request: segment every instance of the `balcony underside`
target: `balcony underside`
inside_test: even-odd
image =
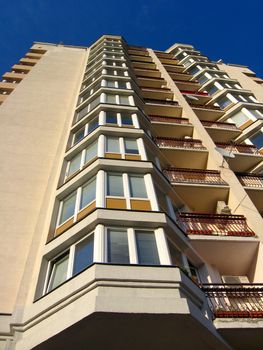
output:
[[[221,275],[226,275],[245,276],[252,272],[254,260],[256,256],[259,243],[258,239],[253,237],[249,238],[245,237],[231,237],[196,235],[189,235],[193,246],[202,257],[206,261],[211,265],[216,267]]]
[[[214,213],[216,209],[217,205],[217,201],[221,201],[228,202],[229,188],[226,186],[191,184],[190,182],[189,184],[173,183],[173,187],[175,188],[176,192],[190,208],[192,212]]]
[[[189,124],[189,125],[171,123],[167,122],[159,122],[151,121],[152,127],[158,137],[167,137],[184,138],[185,136],[189,136],[191,137],[193,133],[193,126]]]
[[[145,88],[147,89],[142,89],[142,97],[148,99],[146,98],[153,99],[164,100],[168,99],[172,100],[173,96],[173,93],[170,91],[165,90],[161,91],[157,90],[158,91],[152,90],[149,88]]]
[[[162,79],[150,79],[146,77],[147,78],[137,78],[138,84],[140,86],[150,87],[159,88],[163,88],[161,87],[166,86],[166,82]]]
[[[201,86],[197,83],[189,81],[181,81],[174,79],[174,82],[177,86],[179,90],[186,90],[195,92],[196,90],[197,92],[200,87]],[[181,80],[183,80],[179,78],[179,77],[177,78]]]
[[[31,323],[32,327],[26,328],[22,331],[20,340],[17,345],[17,349],[53,350],[61,349],[66,350],[91,348],[95,349],[144,349],[148,347],[155,350],[176,348],[187,350],[192,350],[193,347],[204,350],[215,349],[230,349],[216,333],[211,321],[206,318],[201,308],[207,308],[206,297],[198,287],[176,267],[170,267],[103,265],[95,264],[89,268],[35,303],[30,310],[25,311],[24,317],[30,321],[35,317],[34,312],[38,313],[36,322]],[[191,333],[191,337],[187,336]]]
[[[154,103],[155,104],[147,103],[144,108],[146,113],[146,114],[153,115],[165,116],[176,117],[180,117],[182,113],[182,107],[178,105],[165,105]]]
[[[263,216],[263,187],[261,188],[255,188],[245,187],[245,189],[247,193],[258,210],[261,215]]]
[[[242,318],[236,319],[225,319],[219,318],[214,321],[214,324],[218,331],[234,349],[245,350],[262,350],[263,338],[263,319],[246,319],[248,318],[240,319]]]
[[[260,163],[262,162],[263,158],[263,156],[259,154],[234,153],[235,157],[236,158],[228,158],[228,160],[227,161],[231,169],[235,172],[248,172],[250,171]]]
[[[206,127],[205,129],[213,140],[215,142],[229,142],[234,139],[243,132],[240,130],[235,130],[219,128]]]
[[[169,164],[175,167],[181,168],[206,169],[208,156],[208,152],[205,150],[195,150],[179,148],[171,148],[159,147]]]
[[[195,113],[198,117],[199,119],[207,121],[215,121],[219,119],[224,113],[225,112],[220,110],[216,110],[205,108],[197,108],[193,106],[192,107]]]

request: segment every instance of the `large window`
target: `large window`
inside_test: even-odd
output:
[[[111,174],[111,173],[107,175],[107,195],[110,196],[116,196],[123,197],[124,195],[123,178],[122,174]]]
[[[156,242],[154,232],[142,231],[135,231],[137,248],[138,262],[140,264],[152,265],[156,265],[160,264],[160,263]]]
[[[127,231],[125,230],[112,229],[108,229],[107,242],[107,246],[108,262],[115,263],[126,264],[130,263],[129,253],[128,240]]]
[[[121,137],[106,137],[106,146],[105,151],[108,157],[113,154],[115,156],[122,157],[124,160],[127,155],[129,159],[132,159],[132,155],[138,155],[139,151],[138,144],[136,139],[129,139]],[[133,159],[137,159],[139,158],[133,157]]]
[[[129,175],[128,174],[129,179],[130,195],[131,197],[140,198],[147,198],[147,194],[146,191],[144,178],[143,176]]]
[[[73,245],[65,252],[49,262],[48,273],[47,280],[45,288],[44,293],[50,292],[68,279],[84,270],[93,263],[94,235],[90,234],[89,236],[85,238]]]
[[[80,129],[73,134],[72,141],[72,146],[76,144],[81,141],[81,140],[92,132],[98,127],[99,127],[99,117],[97,116],[93,118],[89,121],[89,122],[85,124],[85,126]]]
[[[107,196],[117,196],[124,197],[124,193],[129,194],[129,198],[148,198],[145,184],[145,180],[143,175],[126,174],[114,173],[107,173]]]
[[[263,130],[261,130],[259,131],[250,137],[249,140],[259,149],[263,147]]]
[[[96,185],[96,176],[89,181],[81,186],[76,190],[60,202],[58,215],[57,226],[61,225],[71,218],[75,221],[77,213],[82,209],[87,206],[92,202],[95,201]]]
[[[69,159],[66,171],[66,175],[65,179],[84,167],[86,164],[90,162],[97,157],[98,141],[95,141],[95,142],[89,145],[83,150],[76,155],[70,160]]]

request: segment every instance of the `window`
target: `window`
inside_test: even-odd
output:
[[[89,236],[74,244],[65,252],[49,262],[48,275],[45,291],[44,292],[46,293],[51,291],[60,285],[68,279],[84,270],[93,263],[94,249],[94,235],[90,234]]]
[[[127,89],[127,83],[123,81],[118,81],[118,88],[121,89]]]
[[[106,123],[109,124],[117,124],[117,114],[113,112],[106,112]]]
[[[69,176],[74,173],[78,170],[80,169],[81,160],[81,156],[82,154],[80,153],[78,154],[73,158],[72,159],[69,163],[69,167],[68,169],[67,176]]]
[[[74,216],[75,207],[76,201],[77,192],[75,191],[69,196],[64,199],[61,203],[61,210],[58,224],[60,225],[66,221],[70,218]]]
[[[106,152],[113,153],[120,153],[119,138],[115,137],[107,137],[106,142]]]
[[[200,84],[202,84],[209,80],[209,78],[207,76],[203,75],[201,76],[197,79]]]
[[[130,115],[121,115],[122,125],[133,125],[132,118]]]
[[[160,263],[156,242],[154,232],[144,231],[135,231],[136,242],[138,259],[138,263],[141,264],[152,265],[156,265],[160,264]]]
[[[212,85],[212,86],[206,89],[208,93],[212,95],[220,89],[216,86],[214,85]]]
[[[106,103],[115,104],[116,104],[116,95],[110,94],[106,94]]]
[[[47,291],[48,292],[52,290],[64,282],[67,278],[67,274],[69,257],[69,252],[67,252],[61,256],[53,261],[51,265],[51,272],[50,277],[48,282]]]
[[[130,103],[129,102],[129,98],[130,97],[121,95],[119,96],[120,100],[120,104],[123,105],[129,105]]]
[[[232,103],[234,103],[227,98],[228,97],[224,97],[220,99],[217,101],[217,103],[220,107],[222,109],[226,108],[226,107]]]
[[[123,197],[124,195],[123,182],[122,175],[120,174],[108,174],[107,179],[107,195],[110,196],[118,196]]]
[[[116,87],[115,84],[116,86],[115,82],[115,81],[110,80],[106,82],[107,87],[115,88]]]
[[[247,122],[247,121],[251,119],[241,111],[240,111],[231,117],[231,121],[237,125],[238,127],[242,125]]]
[[[97,141],[95,142],[86,148],[85,153],[85,161],[84,159],[85,164],[89,162],[89,161],[97,156],[98,141],[97,143]]]
[[[75,133],[73,134],[72,145],[72,146],[76,144],[82,140],[82,139],[93,131],[98,127],[99,127],[99,117],[97,116],[94,118],[83,127]]]
[[[263,131],[260,130],[260,131],[253,135],[249,138],[252,143],[259,149],[263,147]]]
[[[136,140],[124,139],[125,153],[135,154],[139,154],[137,141]]]
[[[93,262],[93,261],[94,239],[93,234],[86,238],[76,245],[75,250],[74,258],[73,271],[73,275],[75,275],[80,272],[84,270],[86,267],[90,266]]]
[[[84,208],[85,207],[93,201],[95,200],[96,196],[96,178],[94,178],[88,183],[82,187],[82,192],[80,204],[80,209]]]
[[[129,175],[129,179],[130,193],[131,197],[140,198],[147,198],[147,195],[145,186],[144,177],[142,176]]]
[[[107,248],[108,262],[115,263],[129,264],[130,262],[129,253],[128,242],[127,231],[123,231],[114,229],[108,229],[107,242]]]

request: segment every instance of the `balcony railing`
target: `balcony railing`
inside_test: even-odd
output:
[[[202,145],[202,141],[201,140],[191,139],[180,139],[165,137],[159,137],[155,138],[155,140],[156,144],[160,147],[171,148],[183,148],[190,149],[205,150],[206,148]]]
[[[187,125],[192,125],[189,121],[189,119],[185,118],[167,117],[151,115],[149,115],[149,119],[154,122],[171,123]]]
[[[208,127],[222,129],[229,129],[237,131],[242,131],[233,123],[216,122],[200,120],[203,126]]]
[[[183,94],[188,94],[202,96],[209,96],[209,94],[204,92],[196,92],[185,90],[181,90],[179,91]]]
[[[166,100],[150,99],[145,99],[147,98],[144,99],[145,103],[152,104],[164,105],[179,106],[178,102],[176,101]]]
[[[203,292],[206,294],[210,308],[213,313],[215,318],[263,318],[263,284],[204,284],[202,287]]]
[[[160,88],[154,87],[140,86],[140,87],[144,92],[144,90],[147,91],[165,92],[165,93],[169,92],[170,94],[171,90],[169,88],[165,87]]]
[[[243,215],[236,215],[214,214],[187,213],[186,213],[179,213],[177,219],[178,219],[178,223],[185,233],[189,235],[208,235],[229,236],[233,236],[252,237],[256,234],[251,230],[247,224],[246,219]]]
[[[222,111],[220,108],[221,107],[214,106],[202,105],[191,103],[189,101],[189,105],[193,107],[191,108],[199,108],[211,110]]]
[[[260,155],[260,153],[256,146],[252,145],[237,144],[223,143],[216,143],[216,146],[220,148],[222,148],[230,152],[239,153],[245,153],[249,154]]]
[[[236,173],[237,176],[241,184],[246,187],[249,187],[262,189],[263,187],[263,175],[254,174],[248,173]]]
[[[213,185],[227,185],[227,183],[220,177],[220,173],[219,171],[209,170],[204,170],[186,169],[174,168],[170,167],[170,168],[163,170],[164,175],[171,181],[169,182],[184,183],[202,184]]]

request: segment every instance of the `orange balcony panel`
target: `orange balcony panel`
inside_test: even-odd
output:
[[[31,70],[32,66],[20,65],[21,64],[16,64],[12,66],[12,70],[19,71],[27,71],[27,72]]]
[[[0,82],[0,89],[9,91],[13,91],[15,89],[16,85],[17,84],[5,82]]]

